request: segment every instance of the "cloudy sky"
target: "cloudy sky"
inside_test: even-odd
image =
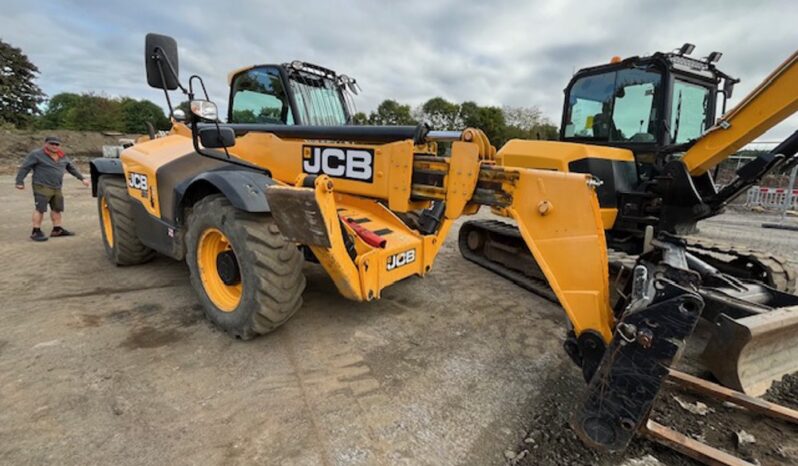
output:
[[[485,105],[539,106],[547,117],[559,123],[563,88],[575,69],[604,62],[614,55],[629,56],[676,48],[686,41],[698,45],[694,55],[703,56],[714,50],[723,51],[722,69],[744,80],[736,89],[735,102],[798,47],[798,5],[795,0],[657,1],[512,0],[480,1],[459,0],[363,1],[220,1],[198,0],[191,2],[95,0],[76,1],[0,0],[0,38],[22,49],[41,70],[39,84],[47,94],[89,91],[146,98],[163,105],[163,96],[146,86],[143,62],[143,41],[147,31],[173,35],[179,43],[181,75],[198,74],[204,77],[212,97],[221,104],[226,100],[226,74],[233,69],[254,63],[280,63],[296,59],[313,62],[355,77],[364,91],[356,100],[359,110],[370,111],[385,97],[416,105],[435,95],[455,101],[472,100]],[[792,118],[765,136],[770,139],[786,136],[798,127],[798,119]]]

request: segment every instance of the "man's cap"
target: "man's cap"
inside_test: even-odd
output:
[[[55,136],[47,136],[45,139],[45,143],[55,143],[59,144],[61,143],[61,139],[59,137]]]

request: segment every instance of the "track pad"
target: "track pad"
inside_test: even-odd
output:
[[[648,305],[627,310],[615,330],[612,341],[605,352],[599,367],[589,384],[587,396],[572,422],[573,427],[585,443],[592,447],[614,451],[625,449],[637,430],[644,424],[669,368],[677,357],[686,340],[692,333],[701,313],[704,304],[700,296],[657,273],[650,282],[652,293]]]
[[[266,195],[273,217],[279,228],[282,235],[291,241],[306,245],[330,248],[331,242],[320,207],[316,199],[315,190],[308,188],[299,188],[283,186],[270,186],[266,191]]]

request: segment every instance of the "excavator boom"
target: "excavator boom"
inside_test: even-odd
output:
[[[798,51],[796,51],[767,77],[737,105],[721,117],[715,126],[711,128],[688,149],[682,160],[691,176],[701,175],[712,169],[749,143],[793,114],[798,110]]]

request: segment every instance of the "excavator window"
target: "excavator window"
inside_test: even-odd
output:
[[[641,143],[656,142],[656,132],[659,101],[658,97],[662,81],[662,73],[634,68],[586,76],[577,80],[570,90],[568,114],[569,119],[565,129],[565,137],[606,142],[637,142]]]
[[[257,67],[238,75],[232,85],[232,91],[233,95],[232,102],[231,123],[248,123],[293,124],[294,120],[289,101],[282,82],[279,70],[274,67]]]
[[[707,87],[676,79],[674,83],[672,98],[672,108],[669,128],[670,128],[671,142],[676,144],[688,142],[701,136],[706,128],[710,91]]]

